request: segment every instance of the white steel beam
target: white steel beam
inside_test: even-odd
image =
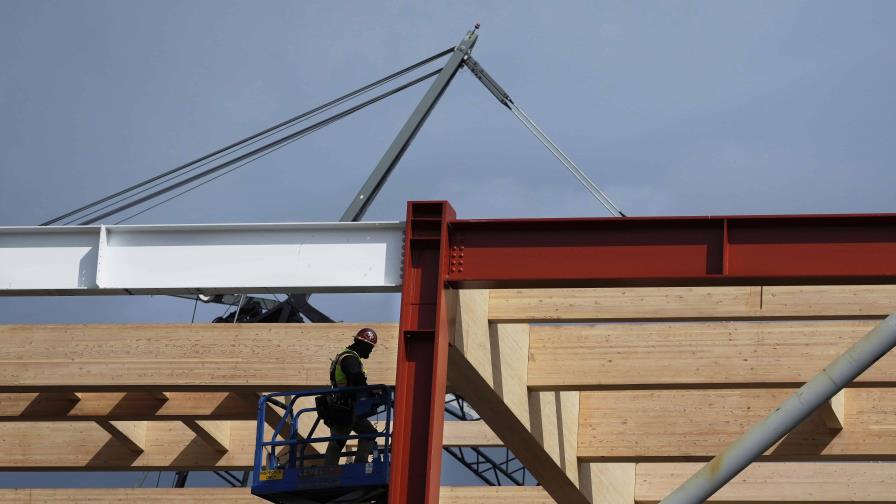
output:
[[[404,224],[397,222],[361,222],[357,223],[319,223],[103,226],[49,227],[0,227],[0,295],[198,294],[307,292],[384,292],[401,291]]]

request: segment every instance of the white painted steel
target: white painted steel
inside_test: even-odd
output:
[[[399,291],[401,286],[404,225],[398,222],[362,222],[358,223],[316,223],[49,227],[0,227],[0,295],[182,294],[259,293],[290,292],[382,292]]]

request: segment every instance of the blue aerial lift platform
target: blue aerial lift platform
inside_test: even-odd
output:
[[[390,463],[393,392],[392,388],[384,385],[361,386],[290,393],[286,392],[266,394],[259,401],[254,467],[251,490],[253,495],[278,504],[370,503],[383,504],[387,502]],[[342,436],[316,435],[322,420],[319,411],[327,397],[336,394],[353,394],[355,398],[352,414],[357,417],[381,420],[377,433],[363,435],[351,434]],[[324,455],[310,445],[335,440],[348,440],[366,439],[372,442],[371,455],[366,463],[354,463],[324,466]],[[296,402],[303,397],[315,397],[315,406],[298,407]],[[280,419],[271,431],[269,419],[273,413],[280,414]],[[356,452],[344,450],[341,457],[353,456]]]

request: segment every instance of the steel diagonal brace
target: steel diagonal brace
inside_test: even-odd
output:
[[[848,350],[787,399],[784,403],[713,459],[663,500],[660,504],[700,504],[710,497],[816,410],[896,346],[896,313],[888,317]]]

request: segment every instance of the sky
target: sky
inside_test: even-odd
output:
[[[896,3],[884,1],[449,2],[105,1],[1,0],[0,15],[0,226],[34,225],[262,129],[458,43],[476,21],[482,24],[474,56],[558,145],[630,216],[893,212],[896,57],[892,24]],[[449,200],[462,218],[606,216],[606,212],[542,145],[465,70],[460,71],[369,211],[366,220],[402,220],[408,200]],[[128,222],[129,224],[336,221],[426,90],[419,85]],[[0,323],[189,322],[194,304],[173,298],[136,296],[99,298],[4,298],[0,303]],[[313,303],[338,321],[397,321],[398,295],[315,295]],[[219,305],[199,305],[195,320],[202,323],[222,314]],[[0,486],[15,480],[0,474]]]

